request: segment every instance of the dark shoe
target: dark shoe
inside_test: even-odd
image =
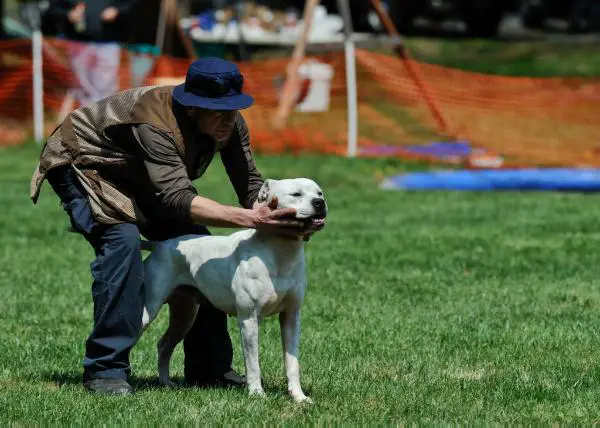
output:
[[[132,387],[124,380],[120,379],[102,378],[92,379],[84,382],[84,386],[88,391],[97,393],[113,395],[125,395],[132,394],[134,391]]]
[[[186,383],[193,386],[208,388],[242,388],[246,387],[246,380],[245,376],[241,376],[233,370],[231,370],[218,377],[206,378],[186,378]]]

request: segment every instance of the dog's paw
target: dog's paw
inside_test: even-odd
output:
[[[254,388],[249,388],[249,395],[251,396],[266,397],[266,394],[262,387],[252,387]]]
[[[302,393],[303,394],[292,395],[293,400],[298,404],[313,404],[313,400]]]

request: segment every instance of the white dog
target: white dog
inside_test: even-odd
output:
[[[168,329],[158,343],[158,365],[160,382],[169,385],[169,364],[173,350],[188,332],[204,299],[222,311],[237,316],[242,339],[247,381],[250,395],[265,395],[261,382],[258,336],[259,322],[264,316],[279,315],[289,393],[296,402],[312,401],[303,393],[300,383],[298,358],[300,331],[300,310],[307,285],[305,269],[304,246],[303,240],[281,237],[252,229],[237,232],[227,236],[187,236],[156,243],[152,253],[145,259],[145,303],[143,323],[144,328],[156,317],[162,305],[168,302],[170,309],[170,319]],[[285,180],[266,180],[259,193],[258,202],[268,202],[277,196],[279,208],[296,208],[296,219],[302,219],[313,231],[323,229],[327,206],[320,188],[314,181],[302,178]]]

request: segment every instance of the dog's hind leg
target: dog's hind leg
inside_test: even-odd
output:
[[[169,307],[169,325],[167,330],[159,341],[157,346],[158,352],[158,359],[159,381],[162,385],[174,386],[169,377],[169,365],[172,354],[177,344],[183,340],[191,328],[195,320],[199,306],[196,301],[187,293],[181,291],[175,290],[167,300]]]

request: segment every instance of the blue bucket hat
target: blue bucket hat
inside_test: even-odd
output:
[[[185,83],[179,85],[174,88],[173,95],[174,100],[186,107],[195,107],[213,110],[241,110],[249,107],[255,102],[252,96],[242,93],[243,83],[243,77],[238,68],[234,63],[219,58],[205,57],[193,62],[188,69],[186,76]]]

